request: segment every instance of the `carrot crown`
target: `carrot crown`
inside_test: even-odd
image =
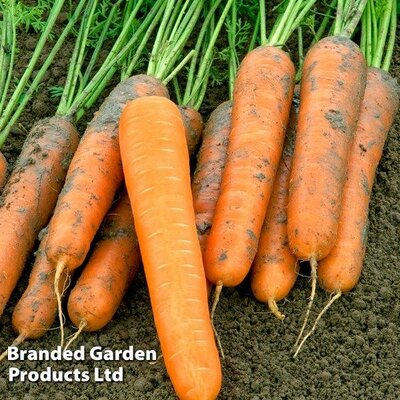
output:
[[[367,4],[363,13],[361,21],[361,47],[368,65],[388,71],[390,67],[392,57],[396,38],[397,14],[397,0],[387,0],[383,1],[375,0],[368,0]]]
[[[60,49],[65,39],[77,21],[87,0],[80,0],[76,7],[72,16],[31,83],[29,84],[30,79],[44,47],[50,36],[55,23],[60,12],[64,4],[64,0],[56,1],[50,11],[44,28],[37,43],[28,65],[18,83],[6,105],[5,103],[13,73],[14,59],[16,47],[16,32],[17,20],[15,4],[14,0],[0,3],[3,16],[1,23],[0,74],[0,149],[7,138],[12,126],[14,125],[21,114],[27,103],[41,82],[49,66]]]

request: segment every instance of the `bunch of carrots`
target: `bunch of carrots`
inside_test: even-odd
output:
[[[82,332],[102,329],[113,317],[142,263],[166,369],[179,399],[215,399],[220,391],[222,375],[219,353],[224,354],[213,321],[223,286],[238,286],[250,272],[252,292],[259,301],[264,302],[278,319],[285,319],[276,302],[285,298],[296,282],[300,262],[308,261],[311,269],[311,296],[295,348],[295,357],[325,312],[342,294],[354,288],[360,278],[365,250],[369,203],[375,172],[399,104],[397,83],[388,73],[394,46],[397,17],[397,0],[385,0],[385,7],[378,9],[376,0],[332,0],[323,12],[307,54],[303,57],[303,23],[318,7],[316,0],[286,0],[277,8],[278,15],[268,35],[265,2],[260,0],[258,13],[248,26],[246,49],[239,31],[242,1],[155,0],[150,9],[144,0],[112,4],[95,48],[89,51],[88,38],[98,4],[96,0],[81,0],[63,35],[78,23],[76,43],[56,116],[34,125],[0,199],[0,309],[2,313],[39,238],[28,286],[13,311],[12,323],[17,335],[13,345],[45,335],[59,315],[61,346],[70,347]],[[229,98],[214,110],[204,127],[199,111],[212,76],[216,42],[226,27]],[[117,72],[121,78],[80,137],[74,125],[96,101]],[[114,15],[119,12],[123,20],[118,37],[105,60],[99,64],[98,56]],[[318,284],[333,295],[308,332],[304,335]],[[2,38],[16,45],[15,32],[7,23],[13,18],[12,7],[3,12]],[[62,299],[68,294],[68,316],[78,330],[65,342]],[[283,47],[295,32],[298,37],[299,69]],[[0,64],[12,73],[13,55],[0,54]],[[70,292],[71,276],[81,266],[81,272]],[[196,167],[192,177],[189,159],[197,153]],[[146,74],[132,75],[144,63],[148,64]],[[188,45],[194,29],[200,26],[192,48]],[[20,110],[1,136],[4,141]],[[169,98],[168,84],[172,84],[176,103]],[[210,311],[208,296],[215,285]],[[10,76],[0,81],[7,90]],[[248,51],[241,63],[237,54]],[[27,90],[33,93],[39,81],[34,84]],[[0,112],[7,95],[0,102]]]

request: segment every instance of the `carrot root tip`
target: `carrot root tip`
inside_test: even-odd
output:
[[[211,317],[211,325],[216,339],[221,356],[222,359],[226,358],[225,357],[220,338],[214,324],[214,316],[217,305],[219,301],[220,296],[223,286],[221,282],[219,282],[215,287],[213,303],[212,302]]]
[[[60,292],[59,284],[62,272],[63,272],[65,267],[64,263],[58,263],[55,272],[54,285],[54,289],[57,302],[58,313],[60,326],[60,344],[62,348],[64,344],[64,316],[62,310],[62,303],[61,298],[62,294]]]
[[[303,339],[297,348],[297,349],[293,357],[294,358],[296,358],[300,350],[308,338],[313,334],[316,329],[318,323],[321,318],[332,305],[335,301],[341,297],[342,293],[339,291],[334,294],[334,295],[318,315],[312,327],[305,337]]]
[[[297,347],[300,341],[306,327],[313,302],[315,297],[317,281],[317,268],[318,264],[314,255],[310,260],[311,270],[311,293],[304,320],[299,334],[297,338],[294,346]]]
[[[279,309],[275,300],[273,299],[268,299],[268,304],[269,310],[273,313],[276,318],[282,321],[285,319],[285,315],[279,311]]]
[[[64,351],[69,348],[72,343],[76,340],[83,330],[87,325],[87,321],[84,319],[82,319],[79,324],[77,332],[76,332],[67,338],[68,339],[69,339],[64,348]]]
[[[24,341],[25,341],[26,337],[26,336],[21,334],[12,342],[11,346],[17,346]],[[0,357],[0,361],[2,361],[6,358],[8,353],[8,349],[1,353]]]

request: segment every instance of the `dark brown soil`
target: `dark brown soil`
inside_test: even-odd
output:
[[[400,397],[400,209],[400,113],[387,141],[372,195],[368,247],[361,281],[355,290],[343,296],[331,309],[321,321],[316,332],[306,344],[296,360],[292,358],[292,347],[298,333],[310,291],[310,281],[307,276],[299,278],[293,291],[281,307],[287,317],[283,323],[274,318],[264,305],[257,302],[252,295],[247,281],[235,289],[224,289],[217,311],[215,319],[226,357],[223,363],[223,386],[220,399],[279,400],[334,399],[374,400],[379,399],[394,400]],[[174,393],[161,359],[153,365],[139,361],[125,362],[36,362],[32,361],[0,363],[0,397],[15,400],[52,399],[61,400],[174,399]],[[88,348],[98,345],[119,350],[131,345],[139,349],[159,349],[144,277],[141,272],[127,294],[120,309],[111,323],[99,333],[83,333],[74,346],[84,345]],[[115,369],[122,365],[125,369],[124,383],[8,383],[8,369],[13,366],[23,369],[41,371],[50,366],[57,370],[105,368]],[[56,102],[48,98],[47,86],[62,85],[69,53],[62,51],[34,99],[28,106],[18,126],[3,149],[7,159],[12,163],[20,150],[27,131],[35,120],[54,114]],[[14,307],[26,286],[29,273],[28,267],[0,321],[1,326],[0,349],[4,349],[16,338],[11,327],[11,316]],[[54,349],[59,341],[59,331],[52,330],[40,340],[23,343],[20,348]],[[203,108],[206,116],[221,102],[226,99],[226,86],[211,90]],[[23,69],[33,45],[28,40],[22,40],[19,67]],[[312,319],[330,297],[319,288],[311,317]],[[391,72],[400,80],[400,42],[398,40]],[[66,326],[69,334],[75,332],[68,320]],[[309,271],[304,267],[301,272],[307,275]]]

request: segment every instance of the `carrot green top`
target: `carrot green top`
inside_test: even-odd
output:
[[[351,1],[341,0],[337,0],[336,16],[333,33],[335,35],[345,36],[349,38],[352,36],[360,20],[362,14],[368,0],[355,0]]]
[[[397,16],[397,0],[368,0],[366,7],[362,16],[361,33],[361,47],[368,65],[388,71],[389,70],[394,48],[396,36]]]

